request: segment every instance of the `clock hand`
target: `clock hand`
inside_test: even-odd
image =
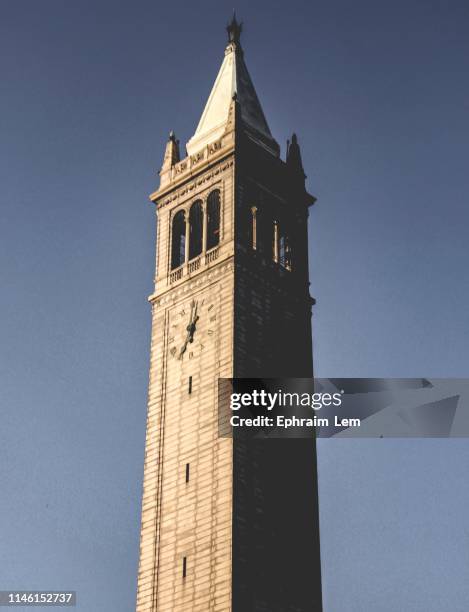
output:
[[[189,323],[190,324],[192,320],[193,316],[194,304],[194,300],[192,300],[191,303],[191,309]]]
[[[193,300],[191,304],[191,315],[189,323],[187,327],[188,335],[188,341],[192,343],[194,334],[196,330],[196,324],[199,319],[198,314],[197,316],[198,302]]]
[[[180,360],[187,349],[188,343],[192,343],[194,334],[196,329],[196,324],[199,318],[197,312],[198,302],[192,299],[191,304],[191,310],[189,322],[186,328],[187,332],[186,338],[180,350],[179,355]]]
[[[182,359],[182,357],[187,348],[188,341],[189,341],[187,336],[186,339],[180,350],[178,359]]]
[[[192,342],[193,331],[192,330],[192,325],[191,323],[186,328],[187,332],[185,340],[180,350],[179,357],[181,360],[183,355],[187,349],[188,342]]]

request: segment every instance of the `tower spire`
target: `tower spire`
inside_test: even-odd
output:
[[[238,23],[236,16],[235,10],[233,8],[233,16],[231,22],[227,25],[228,41],[230,43],[240,44],[240,38],[242,30],[242,23]]]
[[[271,133],[245,62],[240,40],[242,29],[242,23],[238,22],[234,11],[233,16],[226,28],[228,35],[228,42],[225,49],[223,61],[199,122],[196,131],[187,144],[187,151],[189,155],[195,154],[205,146],[221,137],[226,131],[230,108],[234,95],[239,106],[244,131],[253,139],[277,157],[279,153],[279,148]]]

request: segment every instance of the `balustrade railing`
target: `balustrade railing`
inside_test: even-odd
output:
[[[203,255],[188,262],[188,264],[180,266],[179,268],[175,270],[170,272],[169,280],[171,285],[172,284],[178,281],[185,275],[186,271],[189,274],[193,273],[200,269],[202,262]],[[208,264],[214,261],[218,258],[219,254],[219,247],[216,247],[205,253],[204,263]]]
[[[198,258],[189,262],[188,267],[188,272],[191,273],[199,269],[200,267],[201,259],[199,256]]]
[[[183,267],[180,267],[180,268],[170,273],[170,283],[176,282],[178,280],[182,278],[183,272]]]
[[[215,248],[206,253],[205,259],[205,263],[209,263],[217,259],[219,254],[219,249],[220,248],[216,247]]]

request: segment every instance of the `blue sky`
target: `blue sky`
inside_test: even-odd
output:
[[[1,400],[0,463],[0,588],[77,589],[81,611],[121,612],[134,606],[151,314],[146,299],[152,288],[155,230],[154,212],[147,196],[155,187],[168,132],[172,128],[183,143],[192,135],[223,56],[226,23],[233,3],[200,1],[187,6],[158,2],[18,0],[2,3],[0,25],[0,275]],[[316,374],[320,376],[467,376],[469,315],[468,248],[468,26],[469,8],[466,2],[274,2],[239,2],[235,8],[245,24],[243,39],[247,64],[272,131],[282,147],[293,131],[298,132],[310,191],[319,198],[310,215],[311,290],[318,301],[313,319]],[[325,612],[466,611],[468,594],[468,448],[467,441],[319,441]]]

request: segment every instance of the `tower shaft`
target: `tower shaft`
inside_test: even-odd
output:
[[[177,141],[172,133],[166,149],[159,188],[151,197],[157,212],[157,257],[154,293],[149,298],[152,309],[152,332],[137,612],[262,612],[321,612],[321,597],[316,462],[314,440],[239,440],[218,435],[218,379],[239,377],[312,376],[311,315],[312,300],[309,294],[307,216],[314,198],[307,193],[297,140],[286,161],[281,160],[244,62],[237,28],[231,31],[223,63],[197,129],[187,146],[188,156],[180,161]]]

